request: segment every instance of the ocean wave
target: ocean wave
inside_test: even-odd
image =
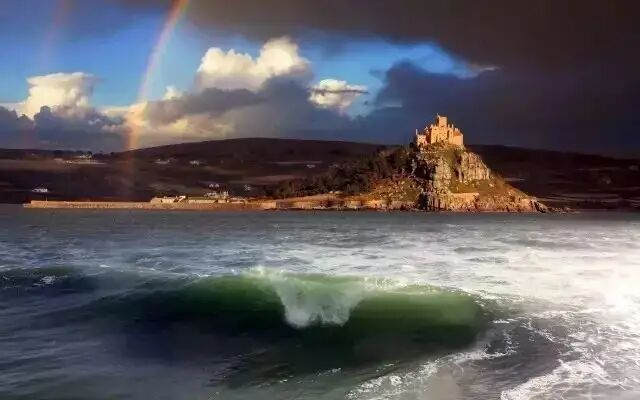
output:
[[[143,291],[132,291],[130,296],[117,300],[128,305],[142,306],[142,313],[159,313],[168,318],[179,317],[226,318],[230,321],[261,319],[267,320],[273,325],[283,325],[299,330],[318,328],[353,328],[377,325],[383,331],[402,328],[419,329],[428,327],[445,326],[473,331],[484,321],[485,312],[470,295],[425,285],[410,285],[389,279],[346,276],[331,276],[320,274],[293,274],[261,268],[256,268],[240,274],[198,278],[190,281],[176,281],[174,285],[164,285],[158,288],[148,287]],[[154,305],[145,309],[144,304]]]
[[[404,281],[376,277],[332,276],[321,274],[298,274],[263,268],[255,268],[239,273],[219,276],[158,274],[147,270],[122,271],[112,268],[44,267],[40,268],[0,270],[0,288],[34,289],[32,294],[37,296],[42,286],[62,287],[65,294],[116,287],[122,289],[116,297],[102,296],[94,303],[95,307],[128,305],[144,314],[164,313],[166,317],[187,316],[207,316],[235,314],[236,318],[243,315],[251,319],[256,314],[273,315],[275,321],[297,329],[320,327],[342,327],[381,321],[402,320],[417,324],[445,324],[460,326],[472,326],[482,319],[484,311],[470,295],[427,285],[410,285]]]
[[[412,285],[390,279],[288,273],[262,268],[221,276],[195,277],[125,273],[109,268],[98,268],[88,276],[73,268],[47,269],[28,272],[15,270],[5,275],[16,284],[21,283],[29,296],[44,294],[42,301],[51,304],[53,292],[62,297],[64,306],[47,315],[47,323],[60,326],[88,324],[103,332],[113,332],[127,343],[123,350],[136,357],[174,357],[177,353],[192,357],[210,357],[231,364],[223,379],[244,382],[261,381],[352,366],[370,365],[382,362],[404,362],[426,356],[447,353],[470,346],[484,332],[490,315],[471,295],[426,285]],[[82,296],[82,302],[74,302],[73,295]]]
[[[80,277],[75,269],[68,267],[44,267],[40,268],[18,268],[0,269],[0,291],[10,289],[14,289],[25,290],[31,288],[54,285],[64,279],[70,280],[73,279],[80,279]]]
[[[118,318],[136,321],[137,327],[154,332],[170,330],[173,347],[178,342],[192,343],[191,331],[212,335],[231,352],[227,357],[235,359],[238,354],[256,353],[260,356],[248,356],[232,375],[242,374],[241,382],[261,380],[267,377],[275,379],[337,368],[375,364],[381,362],[402,362],[430,355],[446,353],[470,346],[484,331],[488,317],[487,312],[467,294],[422,285],[410,286],[385,279],[285,273],[264,269],[255,269],[246,273],[197,279],[178,288],[150,292],[120,299],[115,311]],[[250,346],[244,342],[233,352],[236,338],[251,341]],[[177,325],[182,327],[179,332],[173,331]],[[256,378],[245,374],[260,374]],[[212,351],[208,347],[201,352]]]

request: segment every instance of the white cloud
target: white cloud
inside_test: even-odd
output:
[[[90,107],[90,99],[97,81],[96,76],[82,72],[75,72],[73,73],[58,73],[40,76],[35,76],[28,79],[29,89],[28,96],[22,107],[22,113],[32,117],[40,111],[41,107],[48,106],[54,109],[59,108],[63,108],[70,112],[76,110]]]
[[[286,37],[266,41],[257,56],[214,48],[207,50],[195,75],[193,88],[184,92],[170,85],[161,99],[136,103],[127,106],[94,108],[91,104],[91,98],[98,78],[85,72],[59,73],[28,78],[29,90],[27,99],[16,105],[17,111],[29,116],[26,121],[18,120],[18,114],[6,112],[0,124],[4,126],[35,125],[40,140],[48,142],[50,147],[75,147],[74,142],[88,148],[92,142],[99,149],[114,149],[119,144],[123,146],[127,133],[136,139],[135,147],[190,141],[248,136],[321,136],[338,128],[341,133],[349,130],[352,119],[343,113],[359,96],[366,92],[366,88],[335,79],[326,79],[311,87],[312,67],[310,62],[299,54],[298,45]]]
[[[311,87],[312,64],[301,55],[297,44],[285,37],[270,40],[265,43],[256,57],[230,49],[210,48],[203,57],[195,77],[193,90],[182,92],[170,86],[161,100],[145,102],[131,106],[126,116],[127,126],[139,134],[139,146],[145,146],[176,142],[248,136],[275,136],[323,134],[337,127],[343,132],[348,130],[352,121],[344,112],[351,106],[356,99],[367,91],[366,86],[354,85],[342,80],[326,79]]]
[[[178,98],[182,96],[183,92],[178,89],[174,86],[167,86],[165,92],[165,93],[162,98],[164,100],[170,100]]]
[[[309,79],[311,66],[309,61],[299,55],[299,46],[288,38],[284,37],[269,40],[263,45],[257,58],[245,53],[238,53],[232,49],[226,52],[219,48],[210,48],[203,57],[197,73],[196,82],[197,89],[211,88],[228,89],[245,89],[256,90],[267,80],[275,77],[286,76],[301,79]]]
[[[320,107],[336,109],[342,112],[346,110],[358,97],[367,92],[367,88],[364,86],[348,84],[346,81],[333,79],[323,79],[311,89],[309,100]]]
[[[46,148],[91,149],[118,150],[122,148],[123,140],[123,118],[114,114],[109,115],[91,106],[90,102],[94,87],[98,80],[95,76],[82,72],[58,73],[28,78],[29,89],[27,98],[22,102],[8,105],[16,111],[10,113],[0,112],[4,116],[0,122],[0,132],[5,131],[5,138],[0,138],[8,147],[25,145],[14,134],[22,129],[29,129],[32,141],[26,145]],[[13,135],[7,136],[6,131],[13,132]]]
[[[17,112],[21,112],[24,106],[24,102],[0,102],[0,108],[11,110],[13,110]]]

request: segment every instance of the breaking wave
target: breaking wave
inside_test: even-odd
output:
[[[268,330],[273,329],[303,332],[317,330],[342,331],[354,336],[369,336],[393,333],[410,334],[417,339],[434,338],[463,344],[472,340],[483,325],[486,316],[482,308],[467,294],[449,291],[429,286],[406,286],[390,280],[354,277],[340,277],[317,274],[293,274],[260,269],[254,269],[244,274],[201,278],[179,285],[143,291],[138,290],[131,295],[116,301],[130,312],[137,312],[139,318],[215,321],[219,328]]]
[[[338,327],[392,320],[412,321],[417,326],[425,325],[476,326],[483,320],[483,310],[469,295],[426,285],[410,285],[389,279],[346,276],[342,277],[319,274],[296,274],[257,268],[241,274],[212,277],[164,279],[154,276],[143,278],[131,272],[109,271],[102,273],[87,274],[70,267],[54,267],[31,269],[15,269],[0,271],[0,290],[13,289],[22,294],[38,294],[37,289],[48,285],[50,291],[57,290],[64,294],[117,287],[117,283],[129,282],[129,287],[122,288],[126,295],[102,299],[98,303],[115,305],[124,303],[140,311],[151,305],[146,311],[177,317],[181,314],[186,316],[229,315],[252,317],[257,314],[277,315],[276,322],[285,322],[291,327],[299,329],[315,327]]]
[[[172,348],[193,347],[203,336],[218,344],[224,343],[225,357],[232,358],[259,348],[261,365],[290,365],[290,371],[301,372],[388,360],[399,361],[451,351],[471,345],[484,330],[488,317],[486,311],[469,295],[425,285],[405,285],[386,279],[330,276],[317,274],[292,274],[257,268],[241,274],[212,277],[147,278],[108,271],[94,275],[80,275],[71,268],[31,270],[27,273],[17,270],[0,272],[5,288],[13,285],[13,293],[32,296],[42,292],[64,296],[74,293],[93,294],[93,300],[49,316],[56,324],[93,323],[99,326],[118,330],[136,344],[128,347],[137,351],[144,347],[155,347],[154,354],[170,339]],[[204,344],[196,350],[200,353],[219,353],[221,348]],[[114,292],[118,281],[135,285]],[[265,370],[258,368],[240,368],[245,371]],[[145,341],[142,345],[136,341],[143,337]]]

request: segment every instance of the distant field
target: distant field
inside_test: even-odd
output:
[[[13,170],[18,171],[69,171],[75,169],[77,166],[73,164],[69,164],[52,160],[22,160],[4,159],[0,159],[0,170],[11,171]]]
[[[469,146],[476,152],[481,155],[489,167],[503,176],[511,184],[524,192],[537,197],[548,205],[560,207],[567,206],[577,209],[613,209],[638,207],[637,199],[640,195],[640,159],[618,159],[602,156],[516,148],[500,146]]]
[[[71,161],[79,154],[70,152],[59,154],[53,152],[24,150],[0,150],[0,202],[25,202],[44,198],[66,200],[88,199],[103,200],[128,200],[145,201],[154,196],[178,194],[203,195],[215,188],[228,190],[237,195],[248,196],[261,196],[263,187],[287,180],[302,178],[325,172],[332,164],[374,153],[385,146],[360,143],[274,139],[236,139],[182,144],[137,150],[129,152],[94,156],[101,164],[72,164],[53,160],[59,156]],[[46,187],[51,191],[46,195],[30,193],[33,187]],[[244,186],[251,185],[250,191]]]

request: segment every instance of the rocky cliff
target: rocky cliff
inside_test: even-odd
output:
[[[501,176],[490,170],[479,155],[465,148],[462,144],[448,141],[424,141],[414,140],[410,145],[389,149],[382,149],[371,155],[331,166],[326,173],[304,180],[287,182],[272,190],[269,197],[282,200],[294,198],[301,199],[294,208],[339,208],[412,209],[454,211],[541,212],[549,211],[543,204],[507,183]],[[308,196],[330,196],[332,201],[321,204]],[[361,204],[357,207],[350,207],[354,204]]]
[[[436,144],[425,148],[409,150],[410,169],[407,173],[415,200],[416,208],[427,210],[458,211],[493,211],[516,212],[547,212],[547,208],[535,199],[514,188],[489,169],[480,156],[462,147],[445,144]],[[387,198],[392,200],[399,196],[406,202],[406,192],[390,191],[389,186],[394,184],[388,180],[379,185],[372,193],[388,193]]]

